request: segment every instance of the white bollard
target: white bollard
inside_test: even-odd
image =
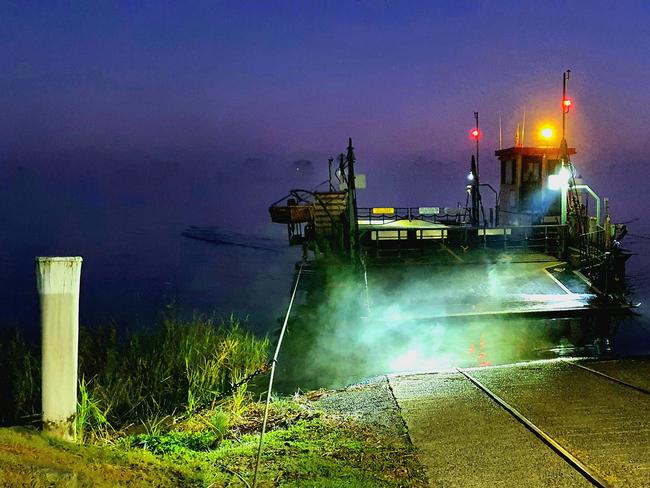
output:
[[[36,274],[41,312],[42,356],[42,418],[44,431],[61,438],[71,440],[75,439],[75,424],[77,404],[78,334],[79,294],[82,257],[36,257]]]

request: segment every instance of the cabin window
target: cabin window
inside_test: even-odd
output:
[[[512,184],[516,182],[516,161],[513,160],[503,161],[501,167],[501,184]]]
[[[511,208],[515,208],[517,204],[517,195],[515,190],[510,190],[509,195],[509,207]]]
[[[522,181],[525,183],[535,183],[539,181],[541,177],[541,163],[534,161],[528,161],[525,165],[525,169],[522,176]]]
[[[501,184],[516,184],[517,180],[517,167],[516,160],[509,160],[501,162]]]

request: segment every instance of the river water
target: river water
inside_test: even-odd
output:
[[[237,177],[212,172],[200,180],[184,181],[182,168],[173,166],[163,180],[152,179],[150,171],[126,170],[116,176],[86,175],[81,180],[65,177],[63,185],[46,172],[16,169],[0,182],[4,195],[4,231],[0,236],[0,297],[0,329],[18,327],[26,336],[38,337],[38,302],[35,289],[34,257],[41,255],[82,255],[83,261],[80,308],[81,323],[90,327],[111,321],[123,329],[155,323],[166,308],[172,305],[180,315],[213,314],[224,317],[232,313],[247,320],[247,325],[259,335],[273,334],[281,323],[289,298],[295,264],[300,258],[300,249],[287,247],[285,227],[269,223],[267,205],[282,195],[276,190],[301,185],[301,181],[272,180],[254,168]],[[650,238],[650,222],[637,221],[629,224],[631,234],[623,243],[635,253],[628,263],[628,279],[634,301],[642,303],[636,314],[613,327],[605,349],[616,355],[650,354]],[[485,341],[500,341],[499,337],[531,335],[535,351],[524,351],[526,341],[519,341],[516,355],[491,355],[493,363],[571,350],[571,333],[547,333],[547,341],[539,342],[539,327],[528,324],[489,337],[467,324],[448,333],[453,338],[465,326],[476,338],[466,345],[464,365],[480,364]],[[391,359],[380,365],[342,372],[320,367],[307,382],[314,386],[332,386],[368,374],[409,368],[398,350]],[[181,235],[190,225],[209,226],[216,242],[198,241]],[[338,362],[325,350],[300,348],[297,353],[326,356],[321,364]],[[603,346],[603,334],[587,332],[579,341],[595,342],[592,353]],[[361,359],[364,364],[373,362],[373,348],[386,348],[376,341]],[[345,330],[336,332],[340,341],[345,341]],[[293,386],[300,386],[300,381],[287,382]]]

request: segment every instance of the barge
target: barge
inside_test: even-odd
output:
[[[302,247],[301,269],[315,271],[331,268],[346,268],[356,278],[360,298],[358,312],[360,317],[369,317],[374,309],[382,309],[376,320],[386,320],[387,307],[373,302],[376,296],[384,303],[398,287],[400,296],[399,319],[414,320],[491,315],[538,315],[564,317],[613,313],[628,310],[634,306],[625,296],[625,265],[630,255],[620,244],[627,231],[624,225],[613,222],[607,197],[603,199],[578,176],[571,158],[578,152],[567,144],[564,129],[571,102],[566,93],[565,72],[562,103],[562,138],[559,146],[523,146],[517,138],[514,146],[495,150],[500,172],[498,188],[481,182],[479,162],[479,141],[478,112],[470,135],[476,142],[476,153],[469,158],[467,187],[463,189],[467,204],[451,206],[425,204],[412,207],[360,207],[357,203],[357,190],[365,185],[365,177],[356,174],[357,158],[350,138],[345,152],[329,160],[329,177],[323,190],[294,189],[269,207],[272,222],[286,225],[289,245]],[[410,282],[417,283],[417,293],[404,293]],[[484,204],[484,194],[494,201],[493,205]]]

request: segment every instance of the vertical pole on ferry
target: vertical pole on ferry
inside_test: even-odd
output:
[[[333,191],[332,178],[332,164],[334,160],[331,156],[328,160],[328,175],[329,187],[329,191],[331,192]]]
[[[359,231],[357,209],[355,178],[354,165],[356,161],[352,144],[352,139],[349,137],[349,144],[347,150],[346,160],[347,164],[347,180],[348,202],[350,234],[350,248],[352,261],[356,264],[360,257],[360,252]]]
[[[479,113],[474,111],[475,125],[476,135],[475,139],[476,143],[476,153],[477,183],[476,181],[478,187],[480,175],[479,154],[479,141],[480,137],[479,124]]]
[[[479,208],[480,206],[481,213],[483,209],[480,192],[480,176],[479,153],[479,142],[481,134],[479,128],[479,116],[478,112],[474,112],[475,128],[470,131],[471,136],[475,139],[476,149],[475,156],[471,157],[475,163],[475,175],[472,188],[473,200],[474,202],[474,196],[477,203],[475,214],[473,217],[473,225],[480,225]]]
[[[570,70],[566,70],[563,74],[562,109],[562,137],[560,145],[560,154],[561,168],[567,167],[569,161],[568,150],[568,146],[565,135],[566,135],[566,116],[571,106],[571,100],[567,98],[567,83],[570,77]],[[561,225],[567,225],[567,209],[568,189],[567,185],[562,185],[561,194]]]

